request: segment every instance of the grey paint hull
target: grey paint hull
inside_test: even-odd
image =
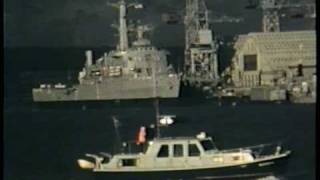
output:
[[[161,98],[175,98],[179,96],[180,86],[180,79],[176,77],[170,77],[166,76],[161,78],[159,77],[157,81],[156,90],[154,90],[154,83],[152,79],[129,79],[131,80],[116,79],[118,78],[106,80],[100,83],[75,85],[74,90],[68,89],[60,89],[52,88],[40,89],[42,88],[33,89],[33,100],[41,102],[52,101],[69,101],[102,100],[134,99],[142,99],[158,97]]]

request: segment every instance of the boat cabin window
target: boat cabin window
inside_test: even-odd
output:
[[[238,161],[240,158],[240,156],[233,156],[233,160],[236,161]]]
[[[205,151],[212,150],[216,149],[215,148],[211,140],[204,140],[200,141],[200,142],[202,146]]]
[[[136,159],[121,159],[121,163],[123,167],[125,167],[136,166]]]
[[[164,157],[168,157],[169,155],[169,150],[168,145],[162,145],[157,155],[157,157],[161,158]]]
[[[200,156],[200,151],[197,146],[196,144],[189,144],[188,147],[188,155],[191,156]]]
[[[183,145],[181,144],[174,144],[173,147],[173,156],[176,157],[182,157],[183,155]]]

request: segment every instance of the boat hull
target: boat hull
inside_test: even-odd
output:
[[[33,100],[37,102],[60,101],[77,101],[100,100],[110,100],[133,99],[143,99],[159,97],[160,98],[175,98],[179,96],[180,86],[180,79],[176,76],[170,77],[166,75],[165,77],[162,77],[157,80],[156,90],[154,90],[154,83],[152,79],[121,79],[117,78],[106,80],[100,83],[90,84],[83,84],[74,86],[74,89],[43,88],[33,89]]]
[[[150,179],[154,180],[167,179],[225,179],[255,179],[260,177],[264,177],[272,175],[279,175],[283,174],[286,170],[286,158],[282,159],[276,159],[268,161],[257,163],[249,164],[246,166],[236,166],[219,168],[215,168],[194,170],[169,171],[165,171],[157,172],[158,171],[143,172],[90,172],[95,180],[116,179],[126,179],[135,180]],[[261,165],[263,162],[264,166]]]

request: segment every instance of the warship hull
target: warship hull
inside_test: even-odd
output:
[[[151,179],[155,180],[172,179],[222,179],[244,179],[248,180],[251,179],[255,179],[273,175],[277,176],[282,175],[286,170],[286,163],[287,163],[286,159],[277,159],[272,161],[262,162],[267,165],[261,165],[261,163],[256,163],[245,166],[238,166],[219,168],[192,170],[171,171],[153,172],[94,172],[92,175],[95,180],[110,179],[127,179],[134,180]]]
[[[99,83],[88,84],[84,84],[76,85],[71,88],[36,88],[32,90],[33,96],[33,100],[37,102],[60,101],[71,101],[110,100],[133,99],[145,99],[157,97],[162,98],[175,98],[179,96],[180,86],[180,78],[175,75],[171,77],[167,75],[165,76],[160,76],[157,78],[157,82],[156,86],[155,86],[152,78],[148,79],[132,79],[110,78]]]

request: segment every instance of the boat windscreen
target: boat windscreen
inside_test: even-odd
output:
[[[214,145],[211,140],[204,140],[200,141],[200,142],[203,147],[205,151],[213,150],[216,149]]]

